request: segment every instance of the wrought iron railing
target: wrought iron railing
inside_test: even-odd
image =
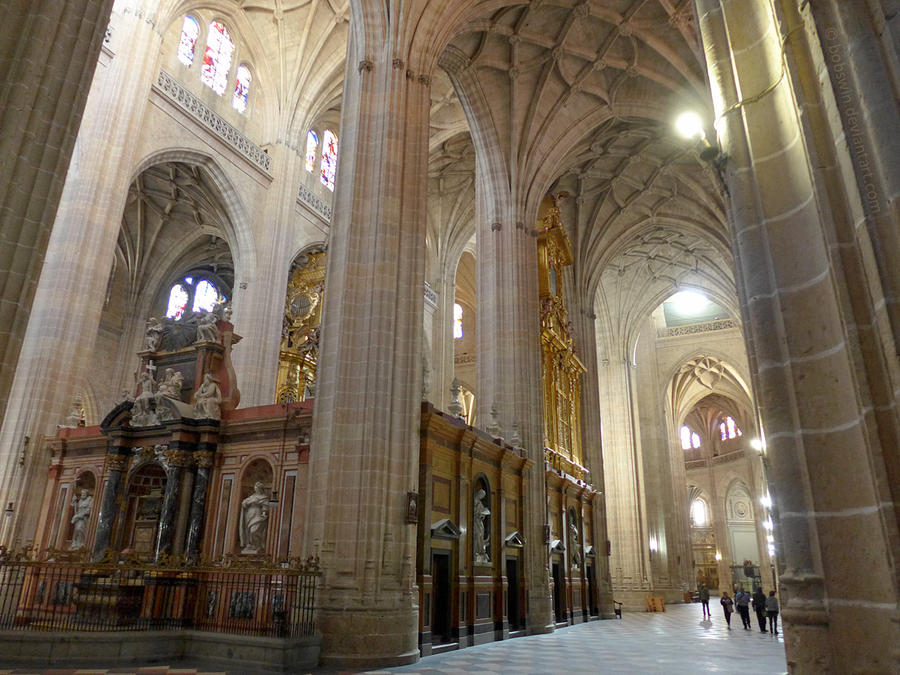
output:
[[[26,555],[13,556],[0,551],[0,630],[105,631],[175,630],[188,629],[243,635],[291,637],[315,635],[315,590],[320,573],[316,559],[286,561],[275,566],[269,561],[230,559],[218,564],[203,562],[196,564],[171,559],[157,565],[131,559],[94,563],[50,554],[37,561]]]

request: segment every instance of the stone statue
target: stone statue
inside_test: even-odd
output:
[[[135,394],[134,405],[132,409],[132,417],[131,422],[133,426],[150,426],[159,424],[159,419],[155,411],[154,403],[155,395],[155,382],[152,375],[149,371],[145,370],[140,374]]]
[[[239,539],[242,554],[256,554],[264,552],[268,525],[268,497],[266,489],[262,482],[256,482],[254,486],[254,492],[242,501],[239,528]]]
[[[181,396],[181,391],[184,379],[182,373],[171,368],[166,368],[163,381],[159,383],[157,396],[165,396],[173,399],[180,400]]]
[[[475,492],[473,504],[473,550],[475,563],[490,563],[489,545],[490,541],[490,537],[486,535],[485,519],[490,516],[490,509],[485,505],[484,500],[486,496],[486,491],[480,487]]]
[[[83,420],[83,415],[81,403],[77,400],[73,400],[71,411],[59,428],[76,428],[82,424]]]
[[[206,373],[202,384],[195,394],[195,398],[194,411],[196,416],[201,419],[212,419],[219,420],[221,416],[220,406],[221,402],[221,392],[218,386],[215,382],[211,373]]]
[[[145,342],[145,350],[151,351],[155,351],[159,349],[165,327],[156,317],[150,317],[146,323]]]
[[[572,555],[572,567],[576,568],[580,566],[580,551],[578,529],[577,525],[574,519],[570,519],[568,524],[569,530],[569,535],[568,548]]]
[[[218,342],[219,336],[219,332],[216,323],[216,316],[211,312],[205,312],[200,318],[197,327],[197,337],[196,342]]]
[[[80,498],[73,498],[72,505],[74,512],[70,522],[74,525],[70,547],[70,550],[76,550],[84,548],[87,529],[92,509],[93,501],[92,497],[87,489],[82,489]]]

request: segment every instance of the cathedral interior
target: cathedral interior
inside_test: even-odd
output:
[[[349,668],[411,664],[421,657],[695,600],[698,591],[778,590],[789,673],[895,673],[900,665],[900,7],[894,0],[12,0],[0,29],[0,309],[0,661],[61,635],[80,634],[58,662],[106,653],[124,663],[170,651],[211,658],[228,643],[232,661],[286,671],[318,664]],[[108,651],[127,630],[128,651]]]

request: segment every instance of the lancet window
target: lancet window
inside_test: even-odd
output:
[[[321,182],[330,190],[334,191],[338,148],[338,140],[335,134],[329,130],[325,130],[323,138],[323,148],[321,166]]]
[[[455,339],[463,339],[463,327],[462,323],[463,313],[463,309],[461,305],[457,303],[454,303],[453,335]]]
[[[702,439],[697,433],[692,431],[689,426],[685,425],[681,427],[680,435],[681,439],[682,449],[686,450],[694,448],[695,449],[701,446]]]
[[[200,33],[200,26],[196,19],[190,16],[186,16],[183,23],[177,55],[180,62],[190,68],[194,59],[196,43]]]
[[[232,101],[232,107],[242,114],[246,111],[247,102],[252,76],[249,68],[244,63],[237,68],[235,86]]]
[[[695,499],[691,505],[691,520],[693,525],[699,527],[705,527],[709,525],[709,517],[706,503],[701,499]]]
[[[201,76],[201,81],[221,96],[225,91],[234,48],[234,44],[225,25],[218,21],[212,21],[209,26],[206,50],[204,54]]]
[[[318,147],[318,135],[310,129],[307,134],[306,151],[305,165],[306,169],[310,173],[314,171]]]
[[[727,416],[720,424],[719,427],[721,440],[727,440],[742,436],[742,430],[737,426],[735,421],[731,416]]]

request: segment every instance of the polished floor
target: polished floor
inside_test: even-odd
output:
[[[732,616],[731,629],[727,629],[720,607],[714,607],[712,621],[703,621],[700,604],[668,606],[665,613],[625,613],[622,620],[596,621],[571,627],[546,635],[531,636],[474,647],[424,658],[414,665],[370,672],[375,673],[426,673],[433,674],[478,673],[482,675],[509,674],[601,673],[639,675],[658,673],[673,675],[704,673],[739,673],[743,675],[769,675],[785,673],[787,669],[782,636],[743,629],[738,615]]]
[[[414,665],[369,672],[380,675],[391,673],[452,674],[461,673],[533,675],[576,674],[613,674],[646,675],[650,674],[681,675],[704,673],[738,673],[742,675],[773,675],[786,673],[783,637],[741,628],[739,616],[732,616],[732,628],[727,630],[720,608],[714,607],[712,621],[702,621],[700,605],[670,605],[664,613],[625,613],[622,620],[596,621],[559,630],[551,634],[525,637],[478,646],[424,658]],[[108,669],[30,669],[0,670],[0,675],[226,675],[217,668],[203,668],[154,666],[149,668],[127,667]],[[229,670],[228,675],[247,675],[247,671]]]

